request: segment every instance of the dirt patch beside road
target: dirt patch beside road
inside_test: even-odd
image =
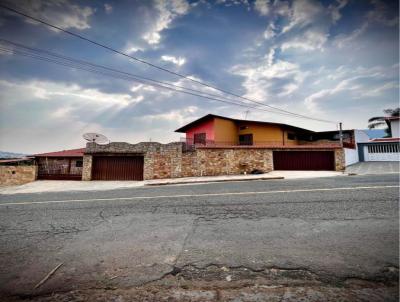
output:
[[[397,272],[393,270],[379,281],[370,281],[351,278],[333,281],[323,281],[315,274],[306,270],[298,269],[292,269],[288,270],[275,268],[259,270],[254,270],[244,267],[230,268],[223,266],[212,265],[200,269],[193,266],[187,266],[181,269],[175,269],[161,278],[142,286],[127,288],[118,288],[111,285],[101,288],[94,288],[36,296],[29,296],[8,298],[7,301],[56,302],[69,302],[88,301],[101,302],[116,301],[120,302],[129,301],[137,302],[146,301],[176,301],[193,302],[216,301],[234,301],[238,302],[257,301],[337,301],[350,302],[365,301],[376,302],[398,301],[399,295],[398,291]]]
[[[267,285],[261,280],[241,280],[243,281],[199,282],[185,282],[173,285],[150,285],[126,289],[93,289],[72,291],[64,293],[56,293],[46,296],[6,299],[11,302],[27,301],[36,302],[79,302],[83,301],[104,302],[116,301],[123,302],[127,301],[138,302],[146,301],[157,302],[166,301],[171,302],[175,301],[179,302],[232,301],[238,302],[263,301],[332,301],[355,302],[359,301],[382,302],[398,301],[398,284],[387,285],[362,281],[353,281],[343,286],[333,286],[311,282],[306,283],[300,282],[296,285],[289,284]]]

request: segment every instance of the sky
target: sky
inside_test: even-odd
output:
[[[382,109],[398,107],[399,97],[399,1],[367,0],[337,0],[327,1],[305,0],[290,1],[282,0],[217,0],[123,1],[23,0],[1,2],[45,21],[161,67],[262,103],[310,117],[343,123],[344,129],[366,129],[368,118],[382,114]],[[206,114],[211,113],[237,118],[285,123],[317,131],[337,129],[337,125],[264,111],[268,107],[257,105],[264,110],[242,107],[163,89],[146,84],[62,66],[20,55],[12,51],[0,51],[0,150],[28,154],[84,147],[83,132],[97,132],[106,135],[110,140],[127,142],[154,141],[165,143],[179,140],[182,134],[174,133],[175,129]],[[0,8],[0,38],[13,42],[135,74],[221,96],[220,92],[159,70],[99,47]],[[11,49],[7,42],[0,41],[0,47]]]

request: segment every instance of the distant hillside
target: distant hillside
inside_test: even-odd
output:
[[[381,138],[386,136],[386,131],[385,133],[384,129],[366,129],[364,130],[370,138],[371,139],[377,138]]]
[[[0,151],[0,158],[19,158],[27,156],[25,155],[27,154],[14,153],[10,152]]]

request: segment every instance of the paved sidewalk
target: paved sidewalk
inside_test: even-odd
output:
[[[346,173],[353,173],[362,175],[363,174],[378,174],[395,173],[399,173],[400,171],[400,162],[361,162],[351,165],[346,168]]]
[[[13,186],[0,188],[0,194],[38,193],[51,192],[84,191],[104,191],[118,189],[122,189],[138,187],[165,185],[175,185],[199,183],[214,182],[237,181],[260,180],[287,179],[313,178],[339,176],[343,175],[343,172],[329,171],[272,171],[268,173],[255,175],[240,175],[218,176],[191,177],[183,178],[164,179],[141,181],[64,181],[46,180],[38,181],[18,186]]]

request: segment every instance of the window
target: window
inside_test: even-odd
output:
[[[206,133],[197,133],[195,134],[194,135],[194,144],[201,144],[205,145],[206,143]]]
[[[77,160],[75,163],[75,167],[83,167],[83,160]]]
[[[287,136],[288,140],[296,140],[296,135],[293,133],[288,133]]]
[[[253,134],[246,134],[244,135],[239,135],[239,145],[253,145]]]

